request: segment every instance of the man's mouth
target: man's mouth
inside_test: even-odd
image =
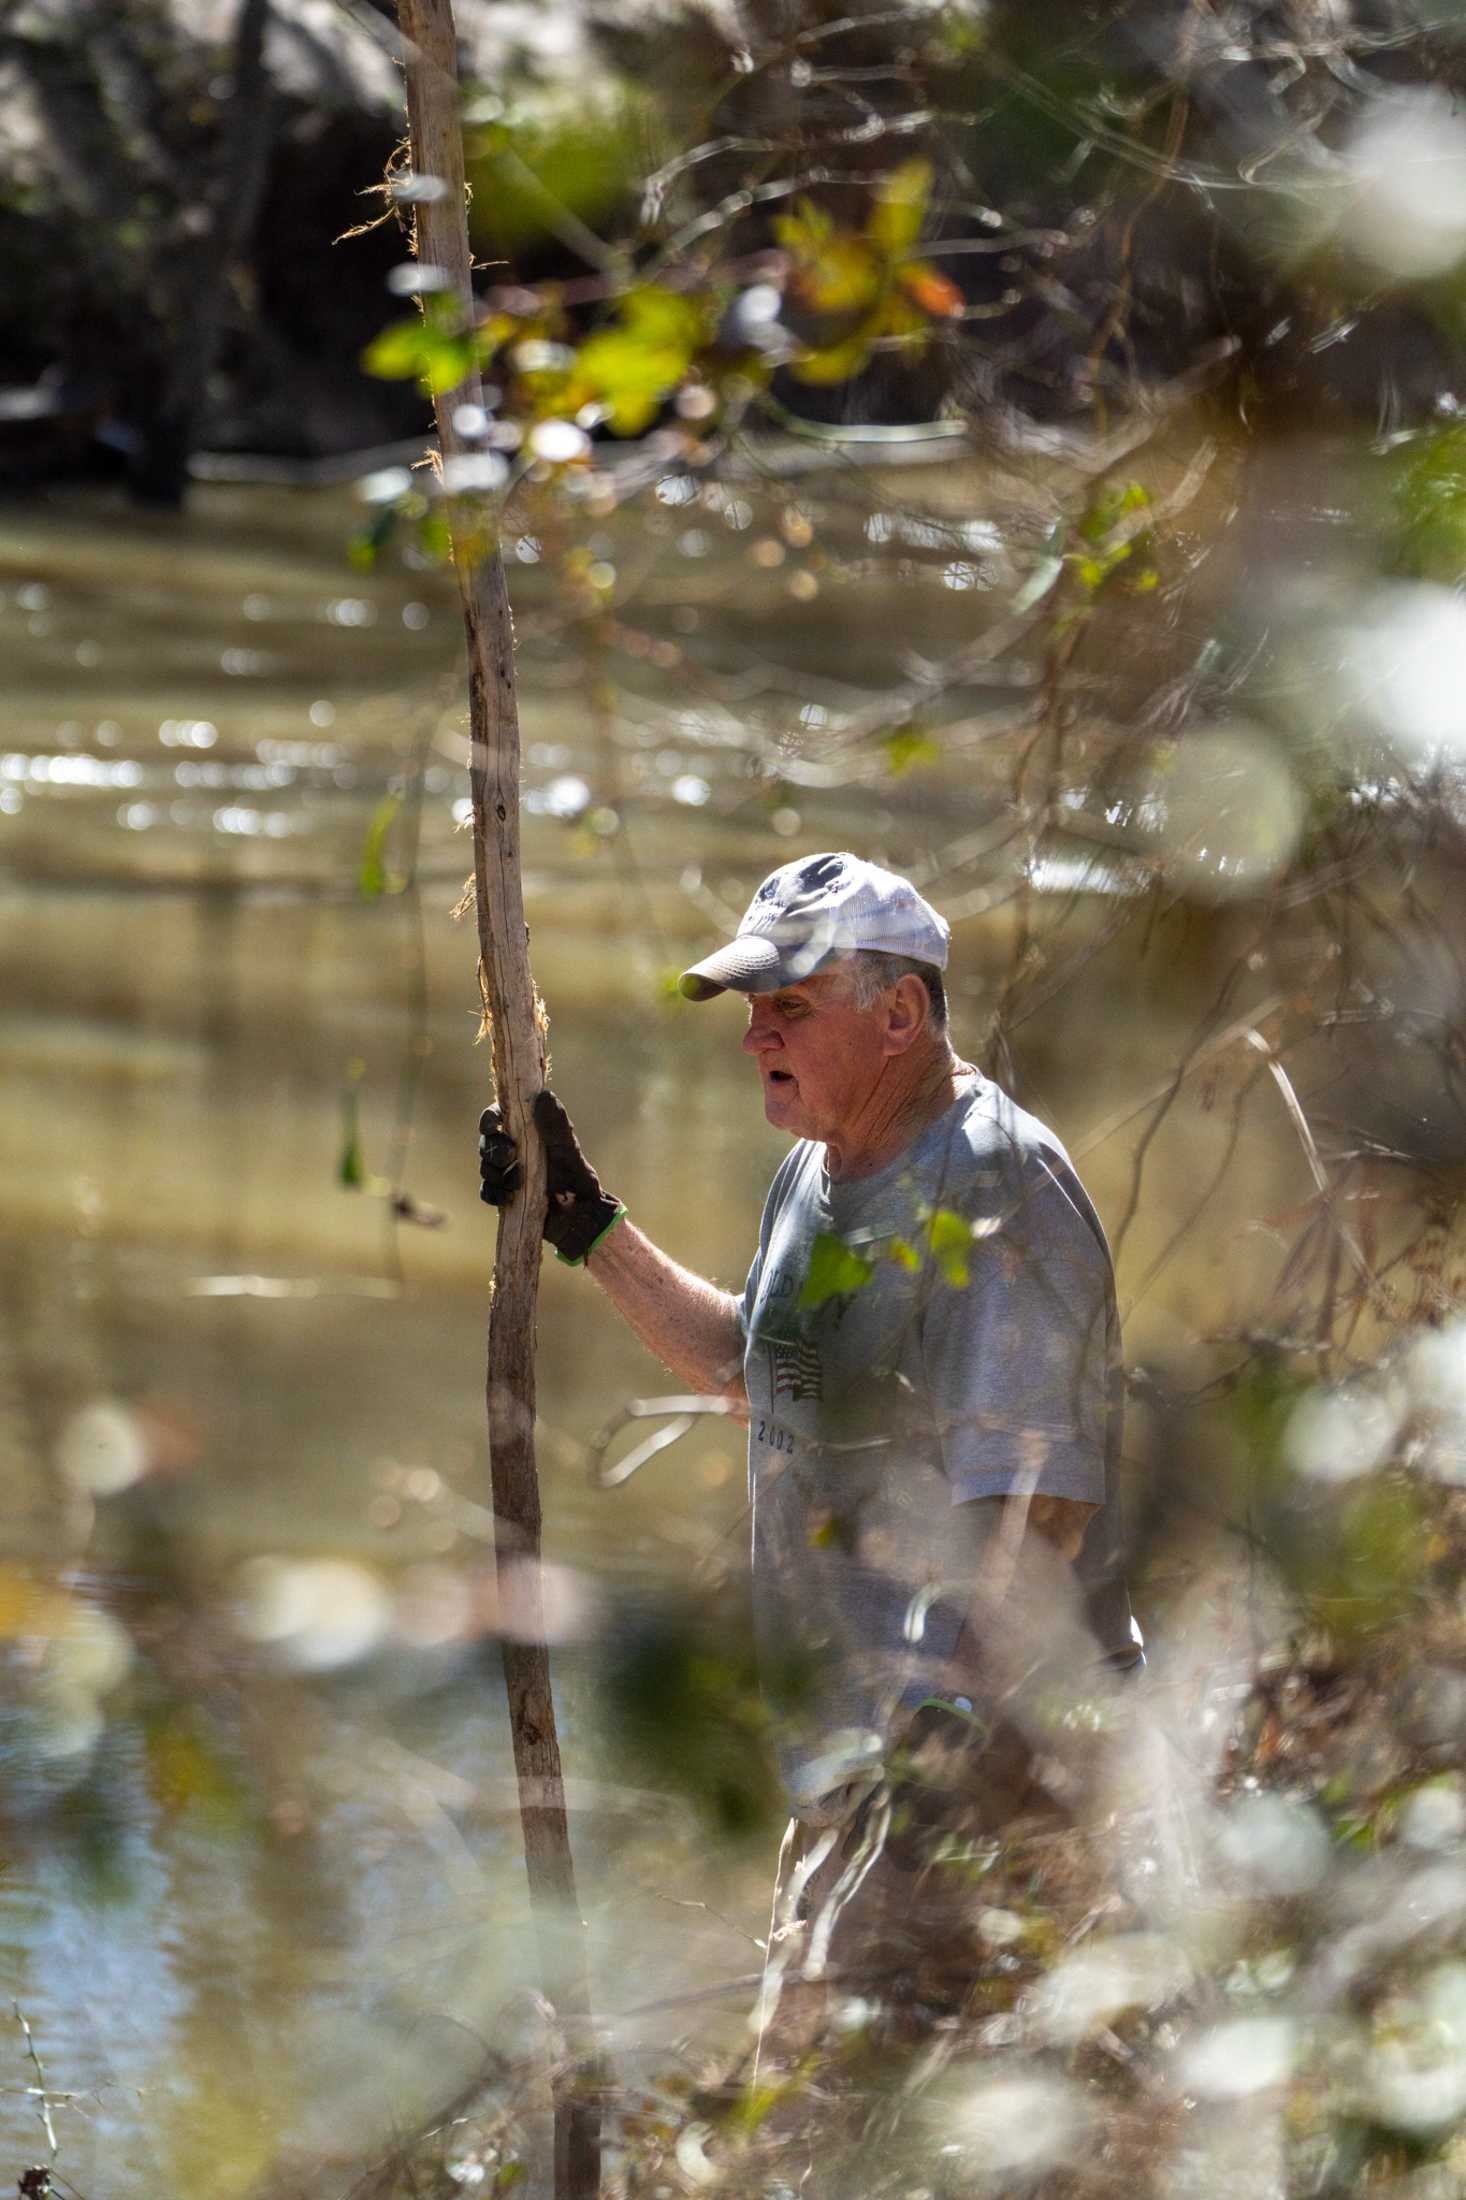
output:
[[[783,1070],[772,1069],[767,1073],[770,1082],[785,1083],[795,1083],[793,1073]]]

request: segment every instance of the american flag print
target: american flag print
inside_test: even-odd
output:
[[[822,1397],[822,1371],[819,1356],[814,1347],[804,1342],[774,1344],[770,1346],[773,1394],[791,1401],[818,1400]]]

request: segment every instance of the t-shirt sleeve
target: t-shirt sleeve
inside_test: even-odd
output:
[[[1019,1493],[1061,1496],[1098,1505],[1104,1503],[1107,1405],[1116,1326],[1111,1262],[1101,1234],[1076,1183],[1072,1191],[1043,1157],[1029,1154],[978,1197],[967,1283],[935,1277],[923,1312],[923,1360],[953,1502]]]
[[[751,1329],[765,1262],[776,1223],[796,1177],[800,1158],[808,1149],[800,1143],[781,1162],[772,1180],[761,1218],[758,1246],[752,1260],[742,1296],[737,1303],[737,1317],[746,1342]]]
[[[753,1256],[743,1293],[737,1302],[736,1311],[740,1328],[746,1342],[751,1325],[752,1311],[756,1301],[763,1260],[763,1248],[761,1243]]]

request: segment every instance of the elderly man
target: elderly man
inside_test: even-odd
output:
[[[682,975],[682,992],[697,1001],[736,991],[748,1001],[743,1046],[758,1070],[767,1120],[797,1141],[774,1177],[745,1290],[737,1297],[681,1267],[640,1232],[584,1159],[564,1112],[548,1093],[535,1106],[549,1166],[545,1237],[598,1284],[639,1337],[692,1390],[731,1398],[748,1419],[753,1595],[760,1660],[769,1674],[803,1676],[774,1706],[778,1754],[793,1813],[776,1898],[774,1976],[793,1954],[808,1976],[836,1966],[847,1979],[876,1944],[869,1898],[882,1885],[885,1920],[913,1906],[891,1898],[891,1866],[922,1861],[899,1803],[892,1819],[892,1771],[934,1737],[966,1742],[969,1776],[1018,1808],[1043,1761],[1040,1700],[1084,1666],[1138,1658],[1119,1562],[1117,1511],[1117,1330],[1109,1253],[1099,1221],[1059,1142],[952,1049],[943,982],[950,928],[908,881],[846,852],[787,863],[761,884],[732,941]],[[500,1204],[519,1179],[513,1146],[492,1109],[480,1129],[485,1199]]]

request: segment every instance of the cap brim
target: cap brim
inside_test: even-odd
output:
[[[700,1002],[729,990],[747,993],[770,992],[808,977],[824,962],[834,959],[835,950],[811,956],[809,942],[781,945],[766,936],[754,934],[741,936],[681,974],[678,988],[686,998]]]
[[[713,998],[725,991],[757,991],[773,989],[780,983],[779,968],[782,959],[777,945],[767,937],[745,936],[736,939],[684,972],[679,979],[679,989],[686,998],[699,1001]]]

